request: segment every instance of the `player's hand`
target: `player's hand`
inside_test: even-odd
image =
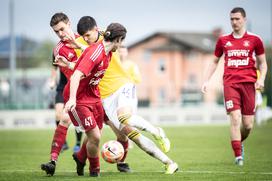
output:
[[[264,81],[259,79],[258,79],[255,84],[255,89],[258,90],[263,91],[264,87]]]
[[[76,105],[76,100],[74,99],[69,99],[67,103],[65,105],[65,110],[66,112],[71,111],[74,109],[75,109]]]
[[[58,55],[55,57],[55,59],[53,63],[55,65],[62,67],[68,67],[69,66],[69,62],[65,57]]]
[[[208,81],[205,81],[202,86],[201,89],[202,93],[207,93]]]

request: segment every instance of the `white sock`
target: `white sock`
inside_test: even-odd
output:
[[[173,162],[170,158],[161,151],[155,144],[155,143],[148,138],[141,134],[140,134],[136,140],[133,140],[141,149],[153,157],[159,160],[163,163],[165,164],[169,164]]]
[[[144,119],[140,116],[136,115],[132,115],[130,118],[128,123],[130,126],[138,128],[140,130],[148,132],[155,136],[159,136],[159,132],[158,128],[154,126],[150,123]]]

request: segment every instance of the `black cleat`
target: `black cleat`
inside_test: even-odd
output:
[[[76,168],[78,176],[83,176],[84,174],[84,169],[85,163],[82,163],[77,157],[77,153],[73,153],[73,155],[72,155],[74,160],[76,163]]]
[[[126,163],[117,163],[117,169],[121,172],[132,172],[128,164]]]
[[[41,169],[45,171],[48,176],[53,176],[55,172],[56,164],[56,162],[54,161],[50,161],[50,162],[43,164],[41,164]]]
[[[89,176],[90,174],[90,177],[100,177],[100,173],[98,172],[90,172]]]

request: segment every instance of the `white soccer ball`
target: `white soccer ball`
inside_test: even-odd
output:
[[[124,149],[122,145],[122,144],[117,141],[113,140],[112,140],[103,144],[101,151],[102,158],[107,162],[110,163],[115,163],[119,161],[123,158],[124,154]]]

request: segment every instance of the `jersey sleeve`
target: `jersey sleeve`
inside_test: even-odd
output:
[[[220,57],[222,56],[223,52],[223,48],[221,39],[220,37],[217,41],[215,48],[214,55],[219,58]]]
[[[265,53],[264,46],[262,40],[258,37],[256,38],[256,42],[255,51],[256,55],[261,55]]]

